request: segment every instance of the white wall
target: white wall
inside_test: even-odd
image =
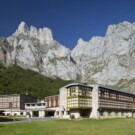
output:
[[[71,117],[73,114],[76,119],[77,119],[81,117],[80,115],[80,111],[78,110],[71,110],[70,113]]]
[[[39,111],[39,117],[45,117],[45,111]]]
[[[60,108],[62,111],[67,110],[67,89],[64,87],[60,89]]]
[[[98,85],[93,85],[92,96],[92,110],[90,116],[90,118],[99,118],[99,112],[98,111],[99,105],[98,100],[99,102],[98,91]]]

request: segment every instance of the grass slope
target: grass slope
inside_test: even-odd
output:
[[[52,79],[39,74],[39,73],[30,70],[26,70],[16,66],[12,67],[5,68],[3,65],[0,65],[0,94],[9,94],[18,93],[16,94],[23,93],[29,93],[33,95],[34,96],[38,97],[40,99],[45,98],[43,97],[55,94],[58,94],[59,92],[59,88],[69,83],[71,83],[71,81],[65,81],[58,78],[56,79]]]
[[[79,120],[81,121],[73,120],[65,120],[47,121],[26,123],[16,124],[0,124],[0,135],[42,135],[135,135],[135,119],[125,118],[121,118],[123,119],[111,119],[93,120]]]

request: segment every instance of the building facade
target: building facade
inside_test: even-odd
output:
[[[60,99],[59,95],[55,95],[51,96],[45,97],[46,107],[47,108],[46,111],[46,116],[47,116],[51,117],[49,116],[59,117],[59,113]]]
[[[45,117],[45,112],[46,104],[44,100],[41,101],[28,103],[25,103],[25,112],[27,112],[27,114],[25,114],[29,117]]]
[[[62,87],[59,91],[59,95],[55,95],[46,97],[43,101],[38,101],[37,103],[37,99],[28,94],[24,95],[17,94],[5,95],[0,95],[0,112],[1,114],[10,115],[19,115],[33,117],[46,117],[69,118],[101,118],[122,117],[134,117],[135,115],[135,95],[105,87],[97,85],[96,84],[92,85],[81,83],[73,83]]]
[[[59,95],[55,95],[51,96],[45,97],[46,107],[49,108],[59,107]]]
[[[135,95],[133,94],[128,93],[104,87],[97,85],[91,85],[80,83],[72,83],[74,84],[70,84],[60,89],[60,99],[59,114],[58,112],[60,118],[68,118],[72,116],[73,116],[76,118],[86,117],[89,118],[100,118],[105,117],[103,118],[114,117],[131,117],[135,116]]]
[[[25,109],[25,103],[32,102],[36,102],[37,100],[36,98],[30,95],[26,94],[10,94],[8,95],[0,95],[0,114],[3,115],[1,114],[10,115],[23,115],[23,111],[20,110],[23,110]]]

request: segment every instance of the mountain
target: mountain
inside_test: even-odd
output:
[[[0,38],[0,62],[8,66],[11,65],[16,65],[21,67],[25,69],[30,69],[50,78],[56,78],[58,77],[64,80],[76,80],[88,83],[95,83],[115,88],[122,89],[126,89],[130,92],[135,92],[135,23],[125,22],[108,26],[107,31],[104,37],[93,37],[89,41],[85,41],[80,38],[76,46],[72,51],[62,45],[57,41],[53,39],[52,31],[48,28],[43,28],[38,29],[33,26],[32,25],[29,29],[24,22],[21,22],[18,28],[14,34],[7,38]]]
[[[65,80],[75,80],[77,76],[76,67],[75,63],[71,60],[70,55],[71,51],[53,39],[52,33],[50,29],[48,28],[37,29],[33,26],[32,25],[29,29],[27,26],[24,22],[21,22],[18,28],[14,34],[6,39],[2,38],[0,41],[0,61],[5,64],[8,65],[17,65],[25,69],[30,69],[34,71],[39,72],[43,75],[54,78],[58,77]]]
[[[80,79],[84,82],[92,82],[104,85],[106,86],[106,85],[120,89],[126,89],[130,92],[134,92],[135,90],[135,23],[123,22],[116,25],[110,25],[107,30],[105,37],[93,37],[90,41],[86,42],[81,39],[79,39],[77,46],[72,50],[71,56],[73,57],[77,64],[80,67],[81,75],[79,76],[83,77]]]

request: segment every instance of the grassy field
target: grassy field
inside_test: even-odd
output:
[[[88,119],[86,120],[58,120],[50,121],[34,122],[28,123],[10,124],[0,124],[0,135],[135,135],[135,119],[125,118],[127,119],[111,119],[93,120]]]

